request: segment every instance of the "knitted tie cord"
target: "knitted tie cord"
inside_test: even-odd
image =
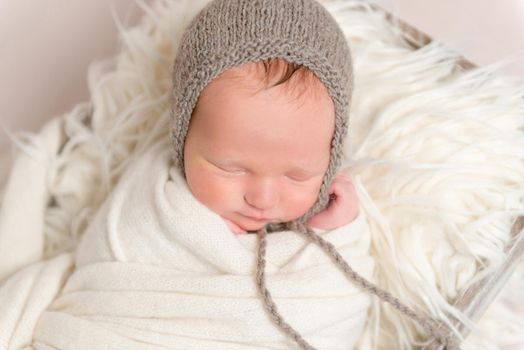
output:
[[[317,234],[310,228],[297,221],[289,222],[289,229],[303,235],[323,250],[344,273],[348,278],[364,291],[368,293],[376,296],[383,301],[391,305],[397,310],[411,319],[423,327],[432,338],[429,348],[438,348],[443,345],[445,350],[460,350],[459,341],[450,329],[441,325],[437,325],[434,321],[411,309],[394,296],[370,282],[353,270],[350,266],[342,257],[331,243],[325,240]],[[257,231],[258,243],[256,273],[256,284],[265,308],[273,322],[286,334],[298,344],[301,349],[308,350],[317,350],[307,342],[302,335],[284,320],[271,296],[266,284],[265,268],[266,242],[267,229],[265,227]]]

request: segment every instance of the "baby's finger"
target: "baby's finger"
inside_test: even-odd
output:
[[[353,187],[352,183],[348,180],[343,180],[339,179],[338,181],[334,181],[331,185],[328,190],[330,197],[330,204],[337,205],[341,205],[347,201]]]

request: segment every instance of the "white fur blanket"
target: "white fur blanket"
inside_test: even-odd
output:
[[[355,66],[355,86],[345,168],[356,182],[363,220],[369,227],[370,253],[374,261],[373,280],[412,307],[426,312],[432,318],[446,320],[449,313],[467,322],[467,318],[452,304],[473,284],[505,263],[505,250],[515,218],[524,214],[524,83],[497,75],[492,67],[465,72],[457,67],[458,55],[435,42],[415,51],[381,13],[373,10],[364,0],[321,0],[337,19],[351,44]],[[121,263],[95,262],[87,266],[89,254],[77,261],[87,265],[75,271],[73,251],[82,235],[98,225],[94,215],[116,215],[100,209],[105,200],[114,201],[123,176],[155,144],[168,138],[171,77],[170,70],[179,36],[192,17],[207,1],[158,0],[153,7],[144,6],[145,16],[139,26],[121,30],[122,48],[118,57],[93,65],[88,78],[92,96],[90,104],[80,104],[72,111],[54,120],[36,136],[13,139],[22,151],[12,168],[3,194],[0,213],[0,348],[17,349],[32,345],[34,332],[38,330],[39,347],[44,348],[43,337],[61,348],[72,349],[77,338],[54,337],[61,328],[45,331],[45,318],[65,309],[62,315],[73,314],[75,322],[62,318],[63,327],[77,325],[85,318],[83,325],[101,325],[98,332],[113,326],[114,334],[138,342],[152,333],[157,345],[173,334],[169,320],[160,318],[153,328],[141,329],[132,318],[143,310],[139,299],[161,312],[168,304],[160,306],[141,294],[133,307],[102,302],[103,287],[127,288],[143,270],[155,264],[129,262],[141,255],[158,262],[175,262],[161,255],[166,249],[153,227],[140,241],[152,239],[149,245],[134,246],[142,250],[125,250],[118,235],[96,243],[112,249],[99,251],[99,257],[108,261],[124,259]],[[345,340],[349,345],[358,337],[357,349],[410,349],[423,338],[419,327],[373,298],[362,334],[356,322]],[[463,349],[495,349],[511,339],[522,340],[523,317],[517,318],[499,302],[465,342]],[[211,264],[216,255],[202,253],[193,269],[223,269],[222,273],[247,268],[227,256],[220,268]],[[106,317],[121,315],[117,322],[98,320],[79,309],[78,299],[112,310],[97,310]],[[119,272],[102,268],[110,265],[132,270],[128,280],[101,279]],[[169,274],[172,267],[158,266],[158,274],[151,274],[151,290],[166,282],[161,273]],[[99,347],[94,333],[78,341],[93,349]],[[75,299],[75,293],[98,283],[99,291]],[[248,237],[239,240],[247,257],[251,248]],[[282,291],[275,280],[268,285],[279,296]],[[268,252],[273,258],[282,252],[274,245]],[[143,222],[137,222],[125,229],[129,235]],[[309,280],[303,292],[318,287]],[[88,276],[88,266],[100,268]],[[222,242],[209,240],[209,249]],[[275,330],[272,340],[284,338]],[[356,291],[348,283],[344,293]],[[513,289],[523,289],[521,278]],[[145,189],[136,187],[127,196]]]

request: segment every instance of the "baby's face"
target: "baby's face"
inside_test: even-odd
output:
[[[313,95],[307,92],[302,97],[293,97],[283,84],[256,92],[246,84],[242,84],[229,76],[232,70],[224,73],[208,85],[201,94],[194,112],[186,140],[184,152],[184,161],[187,183],[194,196],[209,209],[246,231],[256,230],[271,222],[286,222],[300,217],[315,203],[330,157],[330,146],[335,126],[334,105],[325,88]]]

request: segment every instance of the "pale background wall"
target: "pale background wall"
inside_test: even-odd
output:
[[[477,64],[484,65],[506,59],[514,60],[503,70],[508,73],[524,77],[524,0],[505,0],[499,1],[481,0],[371,0],[412,25],[424,31],[432,37],[447,43]]]
[[[7,138],[1,129],[2,125],[14,130],[22,129],[36,131],[50,118],[70,109],[79,102],[88,100],[86,79],[87,67],[91,61],[108,57],[116,53],[118,48],[117,31],[111,15],[111,6],[123,23],[135,24],[141,12],[139,7],[131,0],[0,0],[0,175],[7,164],[6,151],[8,147]]]

